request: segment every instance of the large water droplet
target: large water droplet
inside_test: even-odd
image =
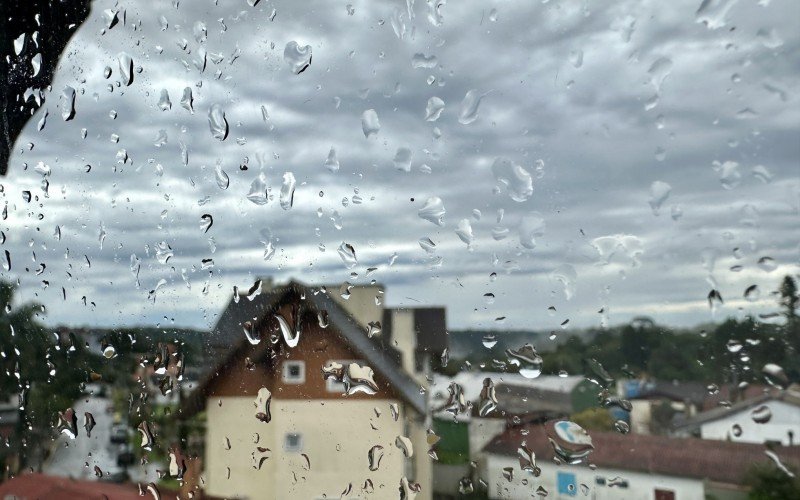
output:
[[[439,119],[445,107],[445,102],[440,98],[435,96],[430,98],[427,102],[425,113],[425,120],[428,121],[433,122]]]
[[[142,421],[137,428],[140,434],[141,440],[141,448],[147,451],[151,451],[155,441],[153,434],[147,421]]]
[[[427,199],[423,208],[418,211],[418,214],[420,218],[427,220],[439,226],[443,226],[444,224],[443,218],[446,212],[442,199],[434,196]]]
[[[70,86],[65,86],[61,95],[61,116],[64,121],[68,121],[73,119],[75,115],[75,101],[76,93],[75,89]]]
[[[286,44],[284,51],[284,59],[294,74],[300,74],[308,68],[312,59],[312,50],[311,45],[301,46],[295,41],[291,41]]]
[[[522,218],[519,225],[519,234],[520,244],[525,248],[530,249],[534,249],[537,243],[536,239],[544,235],[545,233],[546,226],[544,218],[538,212],[534,212],[527,215]]]
[[[225,140],[228,134],[228,123],[226,119],[224,110],[220,104],[215,103],[209,108],[208,119],[210,130],[213,137],[221,141]]]
[[[786,389],[789,384],[789,380],[783,368],[777,364],[771,363],[766,363],[762,369],[762,373],[767,383],[779,389]]]
[[[325,168],[332,172],[338,172],[340,168],[339,162],[337,158],[335,147],[331,147],[328,155],[324,165]]]
[[[672,188],[668,183],[661,181],[655,181],[651,184],[650,191],[651,196],[649,202],[651,208],[654,215],[659,215],[659,211],[661,206],[669,196]]]
[[[410,148],[406,147],[399,147],[396,151],[393,161],[394,167],[399,170],[406,172],[410,172],[413,154]]]
[[[526,344],[517,350],[506,349],[506,353],[509,357],[509,363],[519,367],[519,373],[526,378],[532,379],[538,377],[541,373],[543,360],[532,345]]]
[[[378,471],[379,467],[384,454],[384,450],[383,446],[375,445],[368,451],[368,455],[369,471]]]
[[[758,424],[766,424],[771,420],[772,416],[772,412],[770,408],[766,405],[760,405],[751,411],[751,417],[754,422]]]
[[[367,139],[371,135],[377,134],[380,129],[380,124],[377,113],[374,109],[368,109],[363,112],[361,117],[362,129],[364,135]]]
[[[480,394],[480,399],[478,411],[480,417],[485,417],[497,409],[498,402],[497,400],[495,387],[493,381],[488,377],[483,380],[483,387]]]
[[[128,86],[132,84],[134,78],[133,63],[133,59],[128,54],[124,53],[120,53],[118,56],[118,63],[120,71],[120,76],[124,85]]]
[[[294,328],[292,328],[286,319],[281,315],[277,314],[273,316],[278,322],[284,340],[288,347],[293,348],[299,344],[301,330],[299,319],[299,314],[296,314]]]
[[[499,189],[505,188],[512,200],[519,202],[523,202],[529,199],[533,192],[533,186],[532,177],[529,172],[519,165],[506,158],[500,157],[493,162],[492,171]]]
[[[96,422],[91,412],[84,412],[84,428],[87,434],[87,437],[91,437],[91,431],[96,426]]]
[[[579,463],[594,450],[591,437],[588,432],[577,424],[570,421],[562,420],[554,422],[552,425],[547,425],[546,429],[549,440],[557,456],[567,463],[572,464]]]
[[[248,200],[257,205],[265,205],[268,201],[268,189],[266,175],[261,171],[255,180],[252,181],[247,197]]]
[[[403,455],[407,458],[413,457],[413,446],[411,441],[408,437],[402,436],[397,436],[395,440],[395,446],[402,451]]]
[[[182,107],[189,111],[193,114],[194,113],[193,106],[193,100],[192,89],[189,87],[185,87],[183,91],[182,96],[180,103]]]
[[[255,416],[258,420],[266,423],[270,422],[271,418],[270,406],[272,394],[266,387],[261,387],[258,392],[255,401],[256,412]]]
[[[344,263],[346,268],[350,269],[356,266],[357,262],[356,253],[354,247],[348,243],[342,242],[338,248],[338,253],[340,257]]]
[[[280,193],[280,205],[284,210],[288,210],[292,208],[293,204],[296,182],[295,178],[292,172],[287,172],[283,174],[283,181]]]
[[[159,109],[163,111],[171,110],[172,105],[167,89],[162,89],[160,95],[159,99],[158,104]]]
[[[478,117],[478,111],[482,98],[487,94],[481,94],[475,89],[470,89],[465,95],[461,103],[458,120],[462,124],[472,124]]]

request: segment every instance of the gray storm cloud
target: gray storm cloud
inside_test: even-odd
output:
[[[97,0],[91,17],[67,47],[47,101],[20,138],[3,191],[9,217],[2,223],[13,265],[2,275],[19,282],[21,299],[45,303],[50,323],[115,325],[164,322],[201,327],[212,324],[235,286],[248,287],[257,276],[292,277],[312,283],[384,282],[390,305],[444,304],[451,327],[555,328],[567,318],[572,326],[598,326],[603,308],[616,323],[640,314],[680,326],[776,307],[768,292],[752,303],[742,297],[749,285],[772,291],[783,274],[798,272],[800,196],[800,107],[797,102],[799,37],[793,25],[800,9],[794,2],[737,2],[724,15],[697,13],[700,2],[621,2],[603,10],[584,2],[518,3],[452,2],[441,9],[441,25],[424,1],[413,3],[413,19],[403,2],[352,2],[353,12],[332,2],[179,2],[124,2],[125,21],[108,30],[101,13],[115,3]],[[501,156],[532,178],[532,193],[515,201],[512,180],[494,178],[492,164]],[[445,208],[442,227],[418,216],[431,197],[440,197]],[[298,57],[283,59],[288,43],[311,47],[311,65],[296,75]],[[534,245],[521,240],[519,225],[533,214],[544,220]],[[288,171],[297,179],[293,205],[286,211],[279,202],[282,180]],[[66,85],[76,90],[74,119],[62,121],[59,97]],[[269,202],[257,206],[246,197],[261,173],[267,180]],[[224,110],[228,136],[209,129],[209,109]],[[348,270],[336,250],[343,241],[355,247],[358,265]],[[726,303],[713,319],[705,298],[711,288],[719,289]],[[361,114],[374,109],[381,129],[365,138]],[[655,215],[651,204],[654,181],[671,187]],[[133,81],[127,86],[118,61],[122,52],[133,58]],[[455,234],[461,220],[468,219],[475,238],[469,247]],[[444,106],[436,121],[426,121],[426,105],[435,96]],[[482,97],[472,122],[464,98],[472,91]],[[395,167],[399,149],[411,150],[410,172]],[[193,113],[179,104],[187,86],[193,92]],[[162,242],[172,248],[173,256],[163,263],[155,253]],[[332,147],[341,167],[334,173],[324,166]],[[217,165],[230,178],[226,190],[217,183]],[[214,216],[208,233],[200,227],[203,214]],[[432,253],[420,248],[421,237],[435,242]],[[131,269],[133,253],[140,263],[138,282]],[[173,106],[158,106],[165,89]],[[36,127],[46,109],[49,115],[41,132]],[[35,168],[40,162],[51,169],[45,177]],[[488,291],[497,297],[492,305],[483,298]],[[768,255],[776,266],[757,264]]]

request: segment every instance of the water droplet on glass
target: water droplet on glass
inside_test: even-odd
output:
[[[147,421],[142,421],[137,428],[140,434],[141,440],[141,448],[147,451],[151,451],[155,441],[153,434]]]
[[[338,253],[340,257],[344,263],[347,269],[351,269],[357,265],[357,260],[355,250],[353,246],[346,242],[342,242],[338,248]]]
[[[672,188],[670,184],[662,181],[655,181],[651,184],[650,193],[651,194],[649,202],[651,208],[654,215],[659,215],[660,207],[669,196]]]
[[[496,335],[490,333],[485,335],[482,338],[482,344],[485,348],[490,349],[494,347],[497,344],[498,340]]]
[[[395,446],[402,451],[403,455],[407,458],[413,457],[413,447],[412,443],[410,439],[404,436],[397,436],[395,440]]]
[[[440,98],[435,96],[430,98],[427,102],[425,113],[425,120],[432,122],[438,120],[444,110],[445,106],[445,102]]]
[[[41,53],[36,53],[31,60],[32,74],[33,77],[36,77],[39,73],[41,69],[42,61],[42,57]]]
[[[124,53],[120,53],[118,56],[118,62],[120,73],[121,78],[124,85],[128,86],[132,84],[134,76],[133,67],[133,59],[128,54]]]
[[[766,363],[762,369],[762,374],[767,383],[774,387],[781,389],[786,389],[789,384],[789,380],[783,368],[777,364],[771,363]]]
[[[91,437],[91,431],[96,426],[96,422],[91,412],[84,412],[84,428],[88,437]]]
[[[294,175],[290,172],[283,173],[283,181],[280,193],[280,205],[284,210],[288,210],[292,208],[293,204],[296,182]]]
[[[771,420],[772,416],[772,412],[770,408],[766,405],[760,405],[751,411],[751,417],[754,422],[758,424],[766,424]]]
[[[379,467],[384,454],[384,450],[383,446],[375,445],[368,450],[368,462],[370,471],[378,471]]]
[[[293,348],[297,346],[299,342],[301,330],[300,315],[296,314],[295,316],[294,329],[282,315],[277,314],[273,316],[278,322],[280,330],[284,340],[288,347]]]
[[[194,113],[193,106],[193,100],[192,89],[189,87],[185,87],[183,90],[182,97],[180,102],[181,106],[192,113]]]
[[[424,207],[418,211],[419,217],[442,227],[444,224],[443,218],[446,212],[441,198],[437,197],[431,197],[426,200]]]
[[[565,420],[560,420],[546,426],[547,435],[556,455],[568,464],[578,464],[594,450],[591,437],[588,432],[577,424],[573,422]]]
[[[170,110],[172,106],[167,89],[162,89],[160,95],[159,101],[158,102],[158,106],[160,110],[165,111]]]
[[[399,147],[396,151],[393,161],[394,167],[399,170],[406,172],[410,172],[411,168],[412,158],[413,154],[410,148],[406,147]]]
[[[505,158],[500,157],[496,158],[492,166],[492,171],[497,185],[500,189],[505,188],[509,196],[513,201],[522,202],[528,200],[531,196],[533,192],[533,186],[532,177],[529,172],[522,167]]]
[[[340,168],[339,162],[337,158],[335,147],[331,147],[329,153],[323,167],[332,172],[338,172]]]
[[[488,377],[483,380],[483,387],[480,394],[480,399],[478,411],[480,417],[485,417],[497,409],[498,402],[497,400],[495,387],[493,381]]]
[[[546,226],[544,218],[537,212],[533,212],[533,213],[523,216],[518,227],[520,243],[524,248],[530,249],[534,249],[537,243],[536,239],[544,235],[545,233]]]
[[[465,243],[470,247],[474,239],[473,231],[472,229],[470,220],[465,218],[460,221],[459,222],[455,231],[455,232],[459,239]]]
[[[213,137],[221,141],[225,140],[228,134],[228,123],[225,116],[225,112],[221,105],[215,103],[209,108],[208,119],[210,130]]]
[[[377,134],[380,129],[380,124],[377,113],[374,109],[368,109],[363,112],[361,117],[362,129],[364,135],[367,139],[371,135]]]
[[[77,417],[74,410],[71,407],[66,410],[58,413],[58,419],[57,430],[71,439],[75,439],[77,435]]]
[[[270,422],[271,418],[270,406],[272,394],[267,388],[263,387],[258,390],[255,402],[256,411],[255,416],[259,421],[267,423]]]
[[[61,115],[63,120],[66,121],[72,120],[75,115],[75,101],[76,93],[75,89],[69,86],[65,86],[61,95]]]
[[[764,257],[759,258],[757,262],[758,267],[764,271],[771,272],[775,270],[778,266],[776,261],[772,257],[766,256],[762,256]]]
[[[257,205],[265,205],[268,201],[268,189],[266,175],[261,171],[256,178],[252,182],[247,197],[248,200]]]
[[[286,44],[284,51],[284,59],[294,74],[300,74],[308,68],[312,59],[312,50],[311,45],[301,46],[295,41],[291,41]]]
[[[509,357],[509,363],[519,367],[519,373],[526,378],[532,379],[538,377],[541,373],[543,360],[532,345],[526,344],[517,350],[506,349],[506,353]]]
[[[461,103],[458,120],[462,124],[472,124],[478,117],[478,111],[482,98],[487,94],[479,94],[476,89],[470,89],[465,95]]]

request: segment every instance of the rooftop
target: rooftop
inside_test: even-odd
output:
[[[705,440],[690,438],[672,438],[661,436],[599,432],[590,432],[595,450],[589,455],[589,463],[604,468],[690,478],[704,479],[727,484],[741,484],[750,468],[755,464],[773,464],[766,452],[770,450],[765,445]],[[520,446],[524,442],[540,462],[553,462],[555,455],[543,425],[530,425],[511,428],[497,436],[484,447],[484,453],[516,457]],[[785,466],[796,470],[800,469],[800,446],[788,447],[777,447],[772,450]]]

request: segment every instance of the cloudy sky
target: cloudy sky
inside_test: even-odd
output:
[[[384,282],[389,306],[447,305],[449,327],[551,329],[569,319],[568,327],[594,327],[645,314],[667,324],[690,325],[750,312],[767,315],[775,310],[773,292],[784,273],[799,273],[800,209],[799,3],[791,0],[736,0],[622,1],[603,7],[587,1],[513,2],[463,2],[343,0],[310,2],[229,0],[119,1],[96,0],[91,17],[68,45],[47,100],[18,141],[2,193],[9,215],[2,223],[12,267],[1,275],[20,283],[19,299],[43,302],[50,324],[93,325],[154,324],[209,327],[236,287],[248,288],[259,275],[322,284]],[[76,89],[74,119],[62,120],[64,86]],[[351,269],[337,251],[344,241],[354,248],[357,262]],[[297,180],[292,204],[280,194],[285,177]],[[224,115],[229,130],[210,128],[209,109]],[[268,189],[266,204],[249,200],[250,187]],[[706,296],[717,288],[725,302],[712,312]],[[133,59],[133,81],[128,84],[122,53]],[[186,87],[193,95],[193,112],[180,105]],[[378,116],[379,130],[362,120],[368,109]],[[339,171],[325,168],[333,148]],[[210,213],[214,224],[204,232],[202,215]],[[111,29],[106,8],[120,11]],[[753,284],[759,289],[746,300],[743,292]],[[165,90],[172,105],[158,105]],[[218,169],[230,179],[220,186]]]

